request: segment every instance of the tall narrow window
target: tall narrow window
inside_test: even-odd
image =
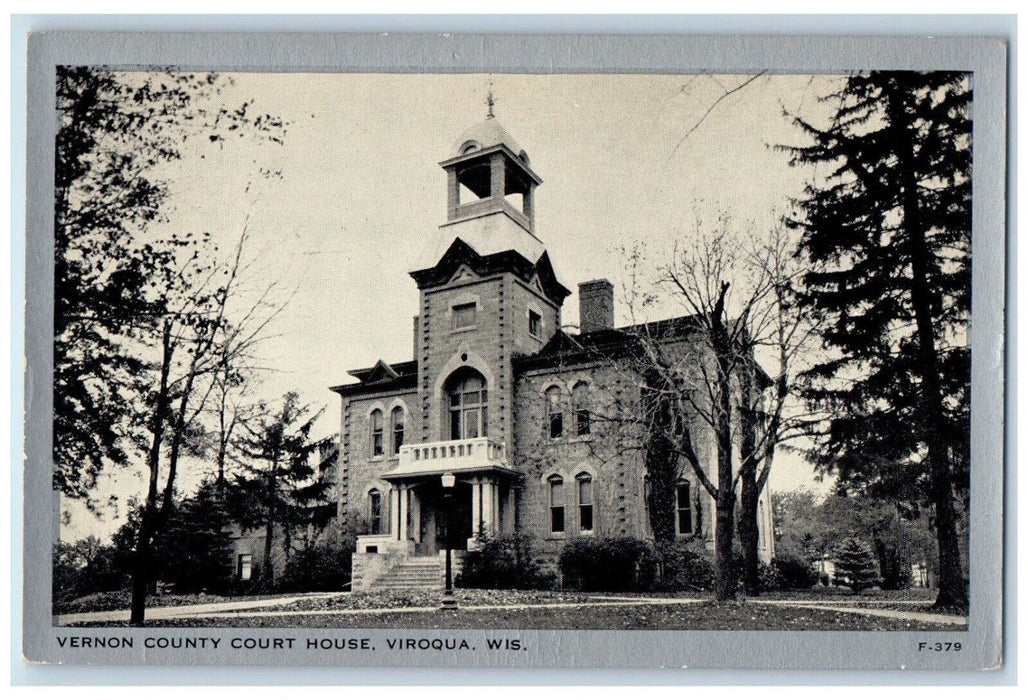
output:
[[[581,532],[591,532],[593,529],[593,478],[587,473],[581,473],[576,478],[578,490],[579,528]]]
[[[371,452],[372,456],[380,456],[384,454],[383,414],[381,410],[376,409],[371,414]]]
[[[643,476],[643,498],[644,526],[647,532],[652,534],[651,508],[652,486],[649,474]]]
[[[565,529],[565,507],[564,480],[559,476],[554,475],[548,479],[549,489],[550,519],[550,529],[551,533],[563,533]]]
[[[591,419],[589,403],[589,388],[587,383],[580,382],[574,386],[572,393],[573,410],[575,423],[575,432],[577,436],[585,436],[590,434],[591,430]]]
[[[691,498],[691,490],[689,481],[680,481],[676,486],[676,512],[677,530],[679,534],[691,534],[693,530]]]
[[[391,413],[392,435],[392,452],[394,455],[399,453],[401,447],[404,441],[404,410],[400,407],[395,407]]]
[[[476,302],[471,303],[459,304],[452,307],[452,330],[458,330],[476,327]]]
[[[541,337],[542,331],[542,319],[539,313],[530,310],[528,313],[528,326],[530,335],[537,337]]]
[[[561,406],[561,402],[560,391],[558,387],[552,387],[546,391],[547,421],[548,434],[551,439],[559,438],[563,436],[563,414]]]
[[[369,501],[369,524],[370,534],[374,535],[381,534],[382,518],[382,495],[377,489],[373,489],[368,493]]]
[[[488,395],[484,379],[476,373],[465,375],[452,384],[448,392],[449,398],[449,411],[450,439],[456,440],[488,436]]]

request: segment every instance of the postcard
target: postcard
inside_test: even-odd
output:
[[[41,34],[30,37],[27,267],[24,653],[27,661],[84,664],[879,669],[994,669],[1003,666],[1003,403],[1006,43],[990,38],[429,36]]]

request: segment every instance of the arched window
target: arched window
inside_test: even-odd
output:
[[[375,535],[381,534],[382,520],[382,495],[380,491],[376,489],[372,489],[368,494],[369,518],[369,534]]]
[[[562,477],[555,475],[548,478],[550,515],[550,529],[551,533],[563,533],[565,529],[565,504],[564,481]]]
[[[556,439],[563,436],[563,415],[561,403],[560,389],[555,386],[550,388],[546,391],[547,421],[548,434],[550,439]]]
[[[384,451],[383,418],[382,410],[377,409],[371,412],[370,420],[371,434],[370,438],[371,446],[371,453],[373,457],[383,455]]]
[[[589,385],[585,382],[580,382],[573,387],[572,395],[573,411],[575,423],[575,434],[578,436],[585,436],[590,434],[591,430],[591,418],[589,402]]]
[[[691,483],[687,480],[680,480],[676,486],[676,524],[678,534],[691,534],[693,530],[691,491]]]
[[[402,407],[396,406],[391,413],[392,437],[392,454],[398,454],[404,441],[404,412]]]
[[[581,532],[592,532],[593,528],[593,504],[594,500],[593,481],[592,476],[586,472],[582,472],[576,476],[578,492],[579,528]]]
[[[488,397],[484,379],[479,373],[471,371],[455,377],[448,390],[450,439],[465,439],[488,436]]]

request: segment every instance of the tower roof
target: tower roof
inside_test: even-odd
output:
[[[519,157],[523,153],[522,148],[506,129],[495,118],[491,117],[466,129],[455,143],[453,149],[453,157],[464,155],[475,150],[481,150],[503,144]]]

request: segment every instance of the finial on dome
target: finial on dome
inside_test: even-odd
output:
[[[493,83],[490,79],[486,102],[488,108],[487,115],[487,119],[491,119],[495,117],[493,110],[495,102],[493,92]]]

